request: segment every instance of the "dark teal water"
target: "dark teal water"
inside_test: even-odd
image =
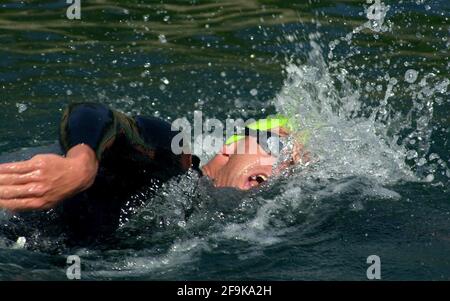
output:
[[[181,117],[192,119],[194,110],[201,110],[206,117],[222,119],[260,117],[278,111],[296,117],[303,126],[327,125],[314,133],[308,148],[321,159],[310,168],[295,170],[293,175],[275,180],[271,185],[247,194],[212,189],[206,184],[200,185],[200,194],[193,194],[192,187],[197,179],[187,176],[169,185],[119,229],[113,243],[94,248],[71,248],[35,229],[22,250],[11,249],[14,242],[0,236],[0,279],[65,279],[66,257],[74,253],[82,257],[82,279],[177,279],[366,280],[367,256],[374,254],[381,258],[381,277],[387,280],[450,280],[450,195],[449,191],[450,137],[449,57],[450,5],[447,0],[381,1],[371,16],[368,1],[237,1],[82,1],[82,19],[70,21],[65,17],[66,1],[7,1],[0,2],[0,150],[3,160],[17,159],[31,151],[20,148],[46,147],[56,141],[60,114],[66,104],[76,101],[93,101],[105,103],[126,113],[158,116],[171,120]],[[201,204],[186,222],[182,209]],[[0,223],[4,225],[14,220],[13,216],[0,211]],[[381,4],[390,6],[387,11],[379,8]]]

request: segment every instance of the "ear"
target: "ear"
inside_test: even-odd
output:
[[[289,135],[289,131],[286,129],[282,127],[277,127],[275,128],[274,128],[270,130],[271,132],[276,134],[282,137],[288,136]]]
[[[292,158],[291,165],[300,164],[305,164],[309,162],[311,160],[309,152],[305,150],[305,148],[303,144],[294,139],[295,140],[294,142]],[[290,134],[289,130],[283,127],[280,127],[275,129],[275,131],[279,136],[284,137],[288,136]]]
[[[280,136],[284,137],[289,135],[289,131],[286,129],[282,127],[280,127],[279,129],[278,127],[278,132]]]

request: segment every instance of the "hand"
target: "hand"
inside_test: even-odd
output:
[[[0,164],[0,209],[3,208],[15,211],[46,209],[56,206],[59,202],[80,192],[90,187],[94,182],[98,169],[98,161],[93,150],[85,145],[81,144],[71,148],[65,157],[53,154],[44,154],[38,155],[27,161]]]

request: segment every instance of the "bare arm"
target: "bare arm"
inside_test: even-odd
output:
[[[60,128],[60,143],[65,157],[52,154],[38,155],[27,161],[10,163],[0,165],[0,207],[12,210],[23,210],[44,209],[56,206],[59,202],[87,189],[93,184],[97,174],[99,166],[103,161],[104,154],[111,151],[112,146],[120,139],[121,146],[126,148],[125,154],[120,154],[114,158],[126,163],[130,160],[140,159],[140,163],[148,163],[157,173],[170,175],[187,170],[191,165],[191,156],[182,155],[178,156],[173,155],[170,150],[171,132],[170,126],[161,121],[151,121],[146,127],[140,128],[136,120],[116,111],[112,110],[105,105],[92,103],[70,104],[64,112]]]
[[[38,155],[27,161],[0,164],[0,208],[17,211],[43,209],[51,208],[57,205],[59,201],[63,200],[89,188],[94,182],[98,169],[98,161],[94,152],[88,145],[80,144],[71,148],[64,157],[52,154],[44,154]]]

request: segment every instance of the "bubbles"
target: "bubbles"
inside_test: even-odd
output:
[[[252,96],[257,96],[258,94],[258,90],[256,89],[252,89],[251,88],[250,93]]]
[[[416,70],[412,69],[408,69],[405,73],[405,81],[412,84],[413,83],[417,80],[418,76],[418,72]]]

